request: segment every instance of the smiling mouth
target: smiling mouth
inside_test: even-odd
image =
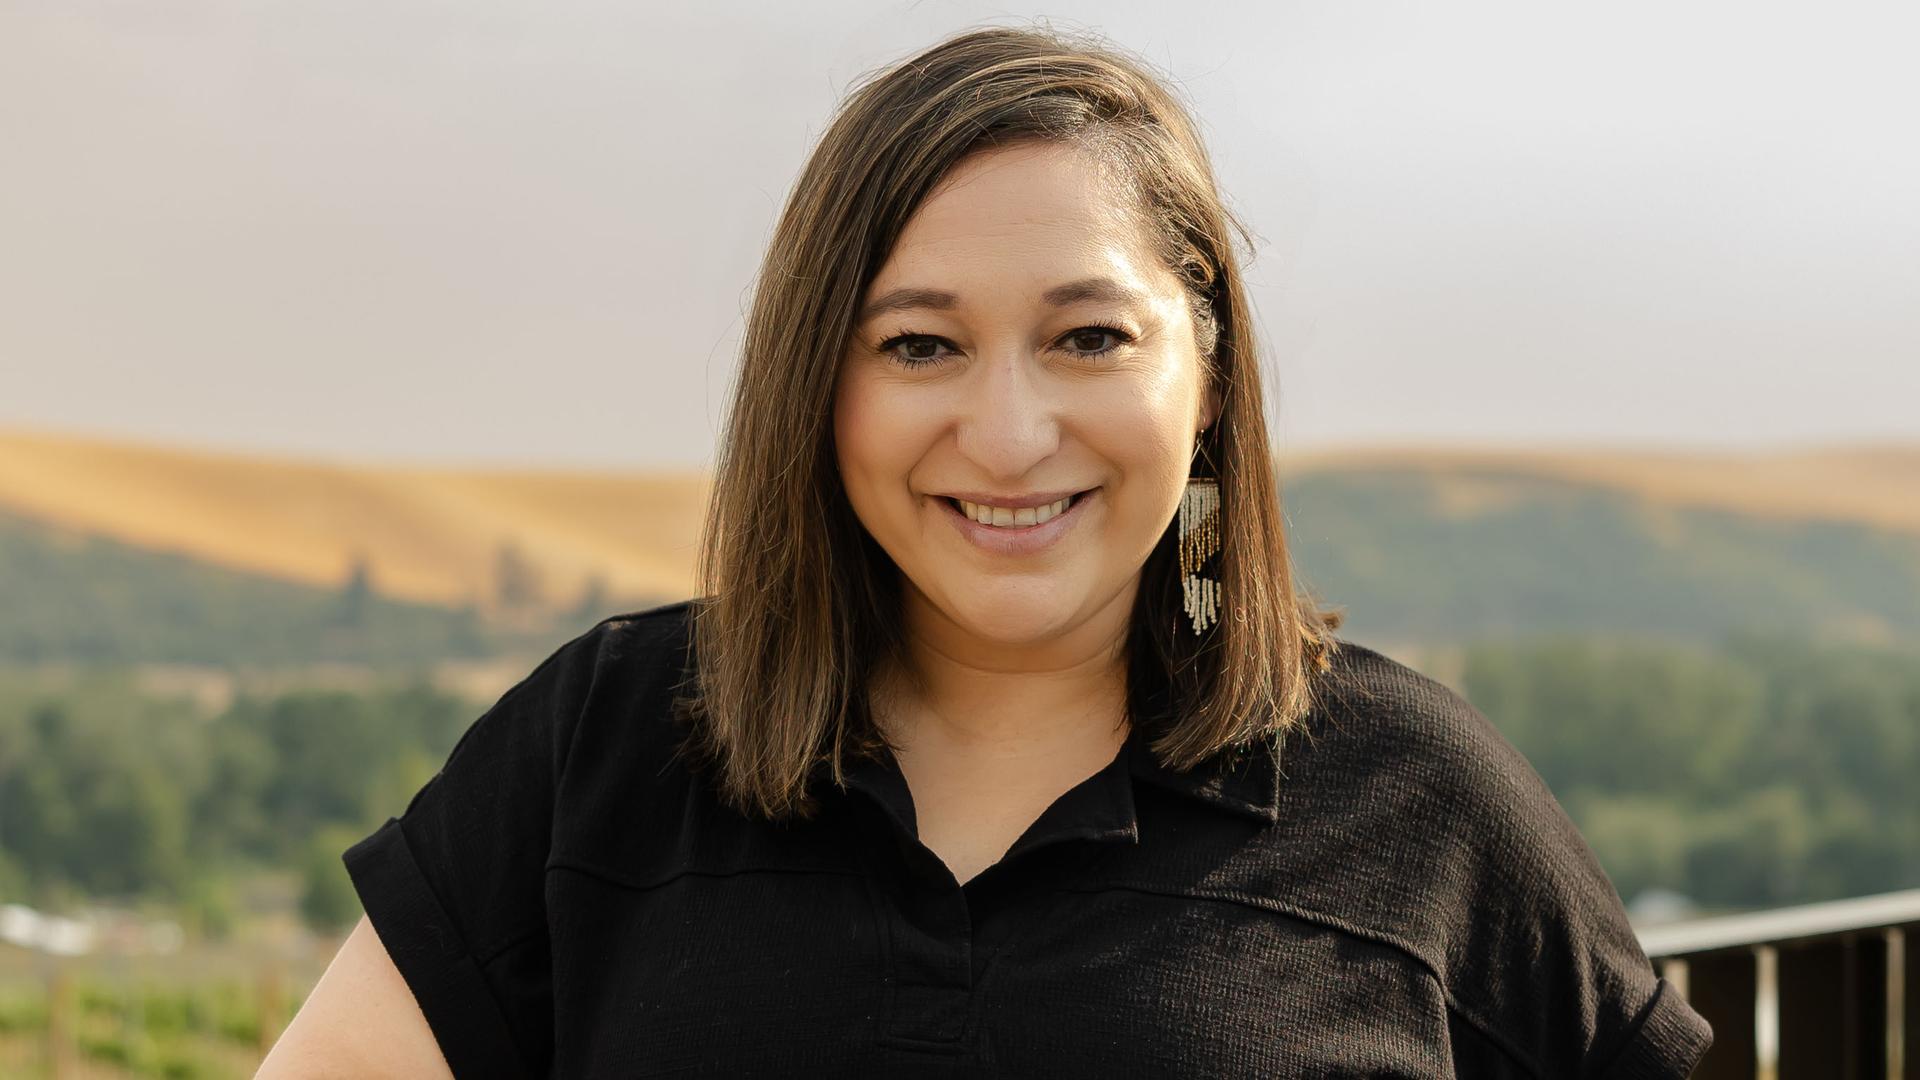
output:
[[[950,496],[939,496],[955,513],[967,520],[989,527],[1015,532],[1039,527],[1047,522],[1033,522],[1022,525],[1013,524],[1003,525],[993,525],[981,522],[967,513],[959,500]],[[1064,506],[1048,520],[1048,522],[1073,510],[1085,497],[1099,489],[1095,488],[1077,492],[1068,497]]]

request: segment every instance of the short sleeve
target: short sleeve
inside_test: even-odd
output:
[[[1635,935],[1617,891],[1588,844],[1530,764],[1476,709],[1454,698],[1468,759],[1460,761],[1450,791],[1457,798],[1458,822],[1475,837],[1453,937],[1458,944],[1449,957],[1449,982],[1460,1008],[1471,1013],[1480,1028],[1534,1076],[1604,1077],[1610,1080],[1685,1080],[1712,1044],[1711,1027],[1654,968]]]
[[[1484,714],[1451,688],[1375,651],[1344,640],[1310,740],[1294,745],[1294,783],[1309,785],[1281,817],[1314,823],[1288,837],[1318,864],[1342,867],[1342,872],[1287,885],[1309,907],[1336,912],[1395,941],[1429,968],[1444,990],[1453,1063],[1459,1075],[1539,1080],[1564,1077],[1685,1078],[1713,1041],[1710,1027],[1655,970],[1634,932],[1614,884],[1540,775]]]
[[[1712,1042],[1711,1029],[1699,1015],[1687,1005],[1674,985],[1662,978],[1657,980],[1654,994],[1629,1033],[1626,1041],[1598,1075],[1605,1080],[1680,1080],[1690,1075]]]
[[[557,649],[469,726],[438,773],[416,793],[400,818],[390,820],[343,853],[344,862],[371,924],[413,993],[456,1077],[544,1076],[552,1054],[551,981],[544,899],[545,864],[551,847],[556,787],[575,725],[590,692],[608,623],[602,623]]]

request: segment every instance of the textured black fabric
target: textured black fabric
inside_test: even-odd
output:
[[[1443,685],[1354,642],[1342,641],[1327,702],[1281,747],[1222,757],[1186,775],[1159,766],[1138,730],[1112,762],[1051,804],[998,862],[962,886],[917,837],[909,790],[893,758],[860,763],[814,821],[771,824],[728,811],[678,753],[668,700],[689,664],[689,602],[609,618],[564,645],[484,713],[403,814],[348,850],[344,859],[371,919],[460,1077],[547,1075],[1210,1077],[1292,1076],[1685,1077],[1707,1048],[1711,1032],[1642,954],[1612,884],[1534,771],[1473,707]]]

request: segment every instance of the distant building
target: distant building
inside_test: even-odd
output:
[[[1626,906],[1630,920],[1636,927],[1673,922],[1693,917],[1698,912],[1698,905],[1685,895],[1669,889],[1655,887],[1641,891]]]

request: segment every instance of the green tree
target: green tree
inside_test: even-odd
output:
[[[342,859],[343,852],[361,837],[357,830],[331,827],[315,833],[306,846],[302,868],[303,886],[300,907],[303,916],[311,926],[324,932],[337,932],[350,926],[361,916],[362,909]]]

